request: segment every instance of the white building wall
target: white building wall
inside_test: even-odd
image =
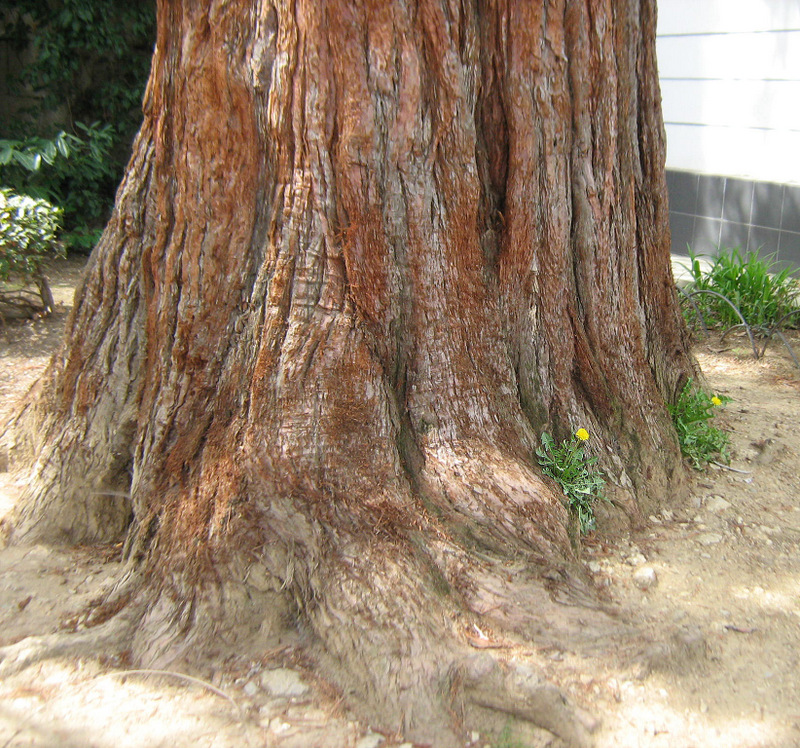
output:
[[[787,184],[800,184],[800,0],[659,0],[658,54],[667,142],[667,169],[736,177]]]

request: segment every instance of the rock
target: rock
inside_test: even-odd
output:
[[[704,546],[708,546],[720,543],[723,539],[723,535],[716,533],[701,533],[696,539],[698,543]]]
[[[356,748],[378,748],[384,741],[384,736],[374,733],[369,733],[357,741]]]
[[[259,689],[258,685],[255,682],[251,681],[246,683],[243,689],[244,692],[247,696],[252,697],[258,693]]]
[[[653,568],[648,566],[642,566],[635,571],[633,575],[633,581],[636,587],[644,591],[648,590],[656,586],[658,582],[657,574]]]
[[[670,510],[662,509],[660,514],[663,521],[666,522],[670,522],[674,520],[674,513]]]
[[[647,559],[643,554],[639,553],[633,553],[626,559],[626,563],[631,566],[639,566],[646,563]]]
[[[304,683],[297,672],[286,668],[276,668],[278,669],[268,670],[263,672],[260,678],[261,686],[267,691],[274,696],[289,698],[303,696],[309,691],[309,687]]]
[[[590,571],[594,574],[599,574],[602,570],[602,566],[600,562],[593,560],[588,562],[587,566]]]
[[[720,513],[725,511],[731,507],[730,503],[720,496],[711,496],[704,506],[706,510],[713,513]]]

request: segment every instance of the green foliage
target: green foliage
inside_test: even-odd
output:
[[[24,140],[0,139],[0,166],[17,167],[26,172],[36,172],[41,168],[42,164],[53,165],[59,157],[68,158],[71,152],[71,146],[80,141],[75,137],[61,130],[51,139],[35,137],[29,137]]]
[[[704,271],[698,256],[690,251],[690,270],[693,283],[685,290],[689,292],[703,290],[716,292],[726,297],[737,307],[748,324],[754,327],[772,328],[787,314],[797,308],[796,301],[800,289],[789,268],[777,270],[774,257],[761,257],[758,252],[750,252],[745,257],[739,249],[727,249],[712,259],[710,268]],[[708,324],[727,328],[741,323],[733,309],[723,300],[708,294],[700,294],[693,297]],[[783,321],[782,326],[796,326],[800,321],[800,317],[795,315]],[[693,315],[693,309],[687,309],[687,315]]]
[[[510,722],[507,722],[503,729],[493,744],[494,748],[526,748],[524,743],[515,738]]]
[[[57,240],[62,210],[43,200],[15,194],[10,189],[0,188],[0,281],[19,280],[28,283],[40,274],[42,262],[49,254],[61,252]]]
[[[30,50],[29,60],[15,79],[6,81],[10,88],[35,104],[15,111],[12,119],[0,121],[0,132],[5,138],[0,146],[0,182],[18,192],[46,199],[64,208],[65,242],[74,247],[91,247],[108,217],[115,193],[128,159],[132,139],[141,122],[141,101],[147,79],[155,34],[155,1],[133,3],[116,0],[18,0],[2,18],[3,34],[19,51]]]
[[[155,34],[155,3],[117,0],[16,0],[12,23],[7,23],[6,35],[15,38],[18,48],[33,47],[33,60],[23,68],[17,84],[29,87],[43,95],[42,107],[46,112],[65,105],[71,118],[87,121],[97,120],[114,123],[123,137],[128,138],[136,129],[141,119],[140,103],[147,78]]]
[[[66,232],[64,239],[66,246],[91,249],[99,233],[99,227],[106,221],[109,204],[108,194],[113,194],[117,176],[110,154],[113,143],[114,131],[110,125],[75,123],[80,136],[60,131],[51,139],[31,136],[22,140],[0,139],[0,183],[11,188],[15,192],[42,199],[60,206],[63,210]]]
[[[588,457],[581,445],[590,437],[586,429],[579,429],[570,441],[564,440],[559,447],[548,433],[544,432],[541,437],[542,446],[535,451],[544,473],[554,479],[561,487],[566,498],[569,510],[577,517],[581,534],[585,534],[595,528],[595,519],[592,505],[596,500],[605,498],[602,492],[605,482],[594,466],[597,462],[597,457]]]
[[[728,453],[729,437],[725,432],[710,423],[714,416],[713,409],[731,400],[727,397],[711,396],[701,390],[694,387],[692,380],[688,380],[676,403],[668,408],[677,432],[682,453],[692,464],[695,469],[701,470],[710,462],[717,458],[729,461]]]

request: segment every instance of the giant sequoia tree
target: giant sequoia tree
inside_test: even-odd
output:
[[[567,514],[557,487],[540,473],[533,453],[544,429],[562,438],[579,426],[588,428],[618,512],[635,521],[683,485],[679,450],[666,407],[694,370],[676,301],[670,266],[663,132],[655,54],[655,0],[216,0],[206,3],[163,0],[143,123],[110,223],[89,264],[61,350],[17,424],[17,453],[33,456],[32,490],[16,521],[13,536],[80,543],[124,537],[129,573],[90,624],[124,608],[135,631],[134,655],[149,665],[218,651],[233,643],[266,651],[288,625],[299,628],[318,667],[373,724],[445,746],[478,708],[523,716],[578,742],[581,730],[562,718],[560,698],[533,674],[470,651],[464,632],[474,623],[506,636],[559,636],[554,589],[576,590]]]

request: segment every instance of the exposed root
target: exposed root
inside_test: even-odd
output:
[[[131,670],[113,671],[97,676],[96,680],[103,678],[116,677],[125,677],[133,675],[152,676],[161,676],[175,678],[196,685],[200,686],[210,691],[228,701],[236,711],[241,720],[243,714],[240,705],[228,694],[207,681],[190,675],[174,671],[150,669],[129,669]]]
[[[134,576],[125,576],[107,599],[114,609],[114,614],[109,617],[101,616],[102,623],[93,620],[93,613],[99,608],[90,608],[77,621],[83,628],[78,631],[64,631],[43,635],[29,636],[13,644],[0,648],[0,678],[8,677],[44,660],[68,657],[95,657],[99,651],[107,655],[127,648],[131,637],[143,613],[145,602],[143,598],[129,604],[131,585],[137,584]]]
[[[599,726],[599,722],[575,705],[571,705],[560,690],[527,665],[502,663],[487,653],[480,653],[468,658],[457,668],[456,679],[460,684],[465,702],[527,721],[554,734],[570,747],[583,748],[593,745],[591,735]]]
[[[0,648],[0,678],[10,677],[33,665],[45,660],[67,657],[76,657],[95,656],[98,651],[109,652],[117,647],[122,648],[124,634],[128,627],[109,624],[105,630],[98,629],[76,633],[59,633],[27,637],[16,643]]]

